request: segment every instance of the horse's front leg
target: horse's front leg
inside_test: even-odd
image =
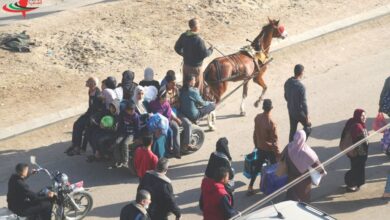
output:
[[[256,102],[254,104],[255,107],[257,108],[262,100],[263,100],[265,94],[267,90],[267,86],[263,78],[264,75],[266,70],[266,66],[264,67],[263,68],[261,72],[260,72],[256,78],[254,78],[254,81],[262,87],[262,92],[260,96]]]
[[[244,82],[243,89],[242,101],[240,107],[240,114],[241,116],[245,116],[246,115],[245,106],[245,100],[247,96],[248,90],[248,82],[246,82],[245,84]]]
[[[213,131],[217,128],[215,128],[216,118],[216,110],[215,110],[211,112],[210,112],[207,119],[207,123],[209,128],[209,130]]]

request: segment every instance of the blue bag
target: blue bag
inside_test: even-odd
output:
[[[151,131],[152,133],[158,129],[160,129],[164,135],[167,135],[169,127],[169,122],[167,118],[162,115],[158,113],[150,117],[147,123],[147,127],[150,133]]]
[[[255,169],[256,169],[257,151],[257,149],[254,150],[254,151],[249,154],[248,154],[245,156],[244,167],[243,175],[247,178],[250,179],[255,176],[260,175],[262,174],[259,172],[256,173]]]
[[[288,180],[288,176],[286,175],[278,177],[276,174],[277,167],[277,163],[270,165],[263,168],[262,173],[260,185],[260,191],[267,195],[268,195],[274,192],[287,184]]]

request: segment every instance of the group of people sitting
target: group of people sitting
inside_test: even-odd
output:
[[[123,72],[121,83],[117,84],[115,77],[111,76],[103,80],[99,90],[97,77],[91,77],[86,81],[86,85],[89,89],[89,109],[74,122],[72,134],[72,145],[65,151],[69,156],[78,155],[85,152],[88,144],[93,148],[93,154],[87,158],[88,162],[110,159],[112,155],[116,162],[112,167],[127,167],[129,162],[129,150],[133,149],[132,146],[139,146],[143,144],[143,137],[151,137],[152,141],[151,146],[152,151],[158,158],[165,157],[174,157],[180,159],[183,153],[196,150],[190,142],[192,125],[215,109],[215,103],[203,100],[198,89],[194,87],[195,83],[195,76],[191,75],[185,77],[182,88],[177,84],[174,70],[169,70],[161,83],[153,79],[154,73],[151,68],[146,68],[144,72],[144,79],[138,84],[134,82],[134,72],[128,70]],[[181,136],[180,127],[182,127],[183,133]]]

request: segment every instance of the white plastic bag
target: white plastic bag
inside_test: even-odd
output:
[[[324,171],[324,173],[322,174],[315,169],[314,169],[311,167],[309,167],[309,172],[311,177],[312,183],[313,185],[318,186],[319,186],[321,180],[323,176],[325,176],[327,174],[323,166],[321,164],[321,167]]]

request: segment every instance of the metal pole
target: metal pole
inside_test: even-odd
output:
[[[286,185],[269,195],[264,198],[258,202],[247,208],[241,212],[241,215],[244,216],[244,214],[249,213],[259,208],[281,194],[284,191],[289,189],[308,177],[310,176],[310,172],[306,172]],[[354,149],[367,140],[388,128],[390,128],[390,123],[387,124],[367,137],[361,140],[354,144],[337,154],[321,164],[324,166],[325,167],[346,154],[348,152]],[[241,216],[235,216],[229,219],[233,220],[236,219]],[[313,168],[317,170],[322,167],[321,166],[321,165]]]

